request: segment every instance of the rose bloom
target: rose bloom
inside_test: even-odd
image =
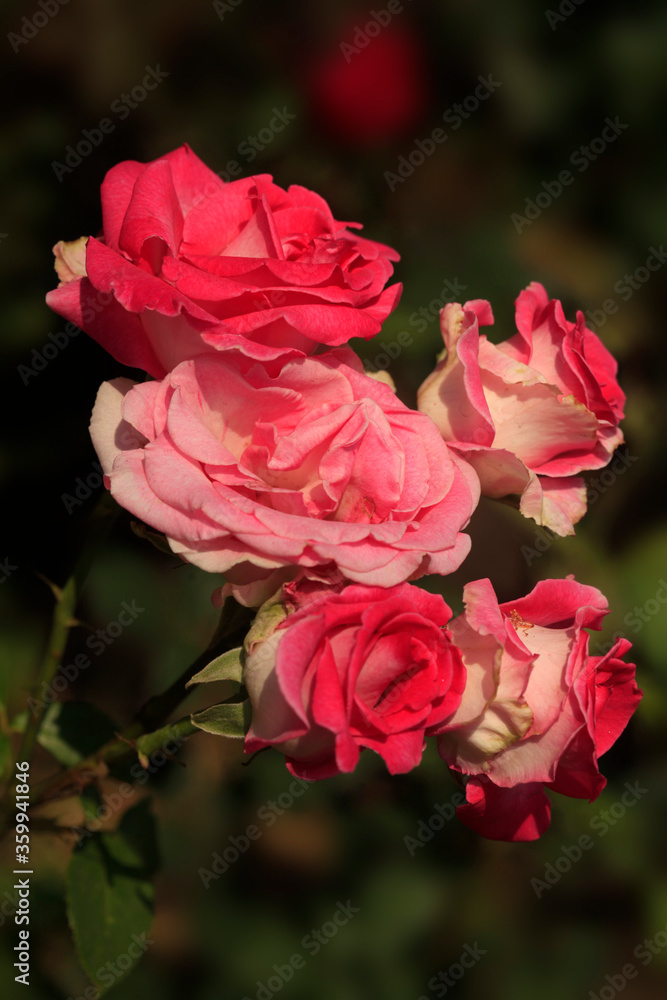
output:
[[[173,551],[205,570],[224,573],[228,581],[241,586],[262,579],[280,567],[336,567],[347,579],[388,587],[428,572],[446,574],[458,568],[470,549],[470,538],[462,533],[478,500],[480,488],[473,470],[448,450],[431,419],[404,406],[389,387],[362,373],[360,360],[347,348],[310,358],[284,358],[267,366],[236,352],[208,354],[177,366],[163,381],[134,384],[125,378],[102,384],[92,416],[91,434],[111,492],[120,504],[153,528],[165,533]]]
[[[305,99],[310,104],[315,124],[339,142],[360,146],[397,142],[413,129],[419,127],[428,111],[431,97],[428,67],[428,52],[420,33],[409,24],[406,13],[400,22],[384,26],[378,35],[364,43],[363,33],[356,19],[349,29],[323,47],[310,48],[302,83]]]
[[[479,333],[479,326],[494,323],[489,303],[482,300],[447,305],[441,312],[441,328],[447,353],[420,388],[418,407],[433,418],[447,442],[471,463],[479,475],[483,494],[496,498],[519,494],[521,512],[560,535],[574,534],[574,525],[586,511],[586,488],[580,472],[604,467],[623,438],[617,424],[623,417],[624,396],[616,380],[617,364],[596,335],[586,327],[583,314],[578,311],[576,324],[566,320],[559,300],[549,300],[544,287],[534,282],[516,300],[517,335],[495,346]]]
[[[323,590],[318,600],[310,595],[305,605],[289,615],[266,640],[250,647],[243,675],[253,709],[251,726],[244,743],[247,754],[271,745],[286,755],[289,772],[306,779],[319,779],[354,770],[364,746],[382,755],[390,773],[405,773],[420,763],[427,729],[442,724],[458,706],[466,677],[461,658],[445,627],[452,614],[442,598],[406,583],[390,589],[352,585],[337,593]]]
[[[635,667],[622,659],[632,645],[621,637],[604,656],[590,656],[588,628],[599,629],[609,606],[598,589],[582,585],[572,578],[541,581],[527,597],[499,605],[489,579],[468,584],[464,590],[465,612],[451,623],[452,638],[461,651],[468,679],[459,708],[438,737],[439,752],[452,769],[470,776],[466,788],[467,803],[457,810],[460,820],[488,838],[513,841],[537,839],[550,824],[550,804],[544,788],[574,797],[595,800],[607,783],[598,770],[598,758],[612,746],[625,727],[642,697],[635,682]]]
[[[399,256],[391,248],[354,234],[345,225],[360,228],[359,224],[337,222],[322,197],[296,184],[284,191],[265,174],[224,183],[186,145],[148,164],[125,160],[108,172],[102,186],[103,234],[54,247],[60,285],[47,295],[48,306],[85,330],[119,361],[160,378],[179,363],[207,351],[237,347],[253,358],[273,359],[286,352],[313,353],[319,344],[338,346],[353,337],[370,338],[380,331],[381,324],[397,303],[402,286],[384,287]]]

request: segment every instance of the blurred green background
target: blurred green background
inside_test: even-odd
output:
[[[120,999],[263,1000],[262,986],[298,952],[305,961],[277,991],[288,1000],[414,1000],[449,995],[465,1000],[522,1000],[624,996],[624,1000],[664,997],[667,984],[666,741],[667,606],[659,601],[667,571],[667,526],[664,507],[665,407],[665,273],[638,271],[667,234],[664,109],[667,92],[667,9],[663,3],[563,2],[546,9],[527,2],[415,0],[401,4],[334,2],[70,0],[3,4],[4,31],[1,234],[5,430],[0,467],[7,504],[0,597],[2,668],[0,695],[10,719],[22,711],[46,637],[53,599],[38,573],[63,584],[101,488],[79,488],[96,469],[86,427],[98,384],[125,372],[85,335],[75,337],[28,380],[20,374],[65,326],[43,303],[54,282],[51,245],[99,231],[99,186],[106,171],[121,159],[151,160],[186,141],[214,171],[270,172],[281,186],[300,183],[324,195],[338,218],[362,221],[365,234],[399,249],[403,298],[375,342],[354,345],[371,364],[393,344],[411,342],[387,367],[409,405],[441,346],[436,311],[446,298],[490,298],[500,339],[512,332],[514,298],[530,280],[541,280],[572,318],[579,307],[619,361],[621,383],[628,396],[624,471],[592,486],[590,512],[572,539],[550,539],[510,509],[484,502],[472,519],[473,553],[453,578],[424,581],[460,610],[462,584],[489,575],[502,601],[523,594],[539,579],[569,573],[604,590],[613,611],[594,647],[619,631],[631,638],[645,699],[626,733],[601,762],[609,786],[594,804],[554,796],[552,828],[539,842],[523,846],[486,842],[452,820],[419,849],[410,840],[457,791],[432,747],[414,773],[390,779],[380,759],[366,753],[355,775],[319,782],[269,826],[257,812],[291,785],[281,757],[267,752],[245,769],[238,745],[203,734],[190,738],[178,764],[162,766],[136,796],[152,792],[163,862],[149,950],[132,974],[112,988]],[[207,644],[217,618],[209,599],[215,580],[139,541],[121,516],[90,578],[78,617],[95,630],[115,620],[124,600],[145,610],[62,696],[91,702],[122,726],[149,695],[168,685]],[[32,977],[28,994],[42,1000],[81,997],[88,984],[74,954],[62,900],[68,838],[33,834]],[[199,872],[256,822],[263,835],[205,889]],[[16,931],[9,908],[2,906],[1,996],[24,996],[12,968]],[[115,122],[111,133],[59,179],[53,167],[106,116]],[[549,888],[535,891],[537,880],[587,833],[594,845]],[[439,127],[448,138],[401,182],[387,178]],[[358,912],[314,953],[308,934],[326,924],[348,899]],[[601,834],[600,811],[619,803],[626,781],[645,789],[638,801]],[[133,108],[122,101],[157,66],[168,77]],[[433,979],[458,962],[467,945],[481,957],[459,982]],[[295,116],[269,143],[260,139],[276,108]],[[608,117],[627,126],[602,152],[596,142]],[[73,632],[64,662],[86,649],[87,626]],[[557,198],[545,193],[564,168],[575,177]],[[533,222],[513,224],[512,214],[525,215],[527,199],[542,207]],[[491,75],[493,90],[473,111],[470,96]],[[646,939],[657,941],[649,963],[633,952]],[[35,761],[36,779],[54,768],[44,752]],[[619,971],[629,962],[639,974],[620,987]],[[3,904],[13,882],[8,872],[0,885]]]

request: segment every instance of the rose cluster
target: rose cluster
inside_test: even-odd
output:
[[[585,511],[584,471],[605,466],[623,437],[618,428],[624,402],[613,359],[579,313],[574,324],[536,283],[517,299],[516,334],[494,346],[478,329],[493,322],[490,304],[481,300],[445,306],[440,317],[446,352],[420,390],[417,410],[404,405],[387,382],[370,376],[347,343],[353,337],[372,338],[397,303],[402,286],[388,285],[398,253],[358,234],[359,224],[338,222],[321,196],[295,184],[284,191],[267,174],[225,183],[185,146],[150,163],[124,162],[110,171],[102,186],[103,233],[54,247],[60,285],[46,297],[51,307],[90,334],[120,362],[148,373],[149,380],[113,379],[99,389],[90,431],[111,493],[124,508],[164,536],[173,552],[204,570],[225,575],[223,591],[248,606],[278,608],[269,627],[254,632],[243,653],[243,681],[253,708],[246,753],[273,746],[283,753],[290,773],[312,780],[354,770],[363,747],[382,755],[391,774],[417,766],[430,736],[450,769],[466,777],[466,804],[458,808],[461,820],[489,838],[534,839],[550,822],[546,789],[593,799],[605,785],[596,762],[624,729],[640,697],[623,638],[604,656],[589,655],[587,628],[599,628],[608,606],[601,592],[568,579],[541,581],[527,597],[499,604],[489,579],[467,584],[464,612],[455,619],[445,601],[409,581],[458,569],[471,547],[465,530],[481,494],[515,503],[523,514],[561,534],[570,534]]]

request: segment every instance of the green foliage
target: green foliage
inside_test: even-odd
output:
[[[83,840],[73,853],[67,872],[67,901],[68,917],[81,963],[91,979],[100,991],[106,990],[129,971],[151,943],[148,936],[153,916],[154,890],[152,880],[158,866],[158,856],[155,823],[148,800],[144,800],[126,813],[116,832],[95,834]]]
[[[107,715],[89,703],[76,701],[54,702],[46,711],[38,737],[38,743],[46,750],[64,767],[73,766],[96,750],[115,734],[117,728]],[[28,713],[24,712],[13,721],[13,730],[22,732],[27,722]]]

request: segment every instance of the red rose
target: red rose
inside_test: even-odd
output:
[[[318,601],[309,591],[302,607],[286,617],[270,636],[249,649],[243,678],[253,707],[253,720],[244,745],[248,754],[270,745],[286,754],[289,772],[309,780],[354,770],[362,747],[371,748],[383,757],[391,773],[405,773],[420,763],[426,731],[445,722],[458,706],[466,677],[459,653],[445,627],[452,614],[442,598],[406,583],[389,589],[352,585],[337,593],[325,589]]]
[[[327,49],[318,51],[306,67],[305,97],[310,101],[317,123],[340,140],[351,144],[368,145],[393,141],[415,128],[428,109],[430,90],[427,67],[427,54],[422,38],[402,19],[400,24],[391,24],[375,34],[379,24],[371,15],[366,23],[358,23]]]
[[[353,337],[370,338],[380,331],[381,324],[397,303],[402,286],[384,287],[399,256],[391,248],[356,235],[335,219],[322,197],[296,184],[284,191],[267,174],[224,183],[186,145],[148,164],[127,160],[109,171],[102,186],[103,236],[54,247],[60,286],[46,296],[51,308],[86,331],[119,361],[160,378],[179,363],[205,352],[238,347],[250,357],[267,360],[287,353],[312,354],[320,344],[339,346]]]

